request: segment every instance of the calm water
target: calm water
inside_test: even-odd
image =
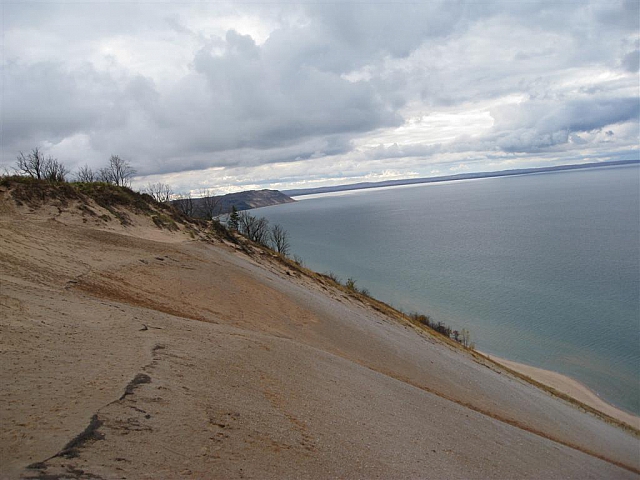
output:
[[[531,365],[567,374],[586,384],[606,400],[640,415],[640,167],[627,166],[353,192],[304,199],[297,203],[259,209],[256,213],[289,230],[293,252],[301,256],[308,267],[321,272],[332,271],[344,280],[351,275],[374,296],[404,310],[424,312],[459,329],[468,328],[479,350]]]

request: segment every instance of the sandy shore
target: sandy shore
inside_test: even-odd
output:
[[[637,429],[640,429],[640,417],[619,409],[603,400],[594,392],[581,383],[569,377],[559,373],[508,360],[497,356],[479,352],[492,360],[532,379],[537,382],[544,384],[581,402],[607,415],[623,422]]]

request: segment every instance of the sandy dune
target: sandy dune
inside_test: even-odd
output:
[[[639,478],[640,442],[636,432],[610,424],[509,374],[506,370],[450,346],[378,312],[342,292],[305,277],[259,253],[250,258],[227,244],[195,241],[184,232],[168,233],[140,217],[128,228],[80,216],[73,207],[32,210],[15,207],[5,196],[0,202],[0,351],[2,360],[0,402],[0,470],[2,478],[522,478]]]

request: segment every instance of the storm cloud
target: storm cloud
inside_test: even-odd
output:
[[[128,159],[139,170],[138,184],[163,179],[183,191],[207,187],[225,191],[252,187],[317,185],[473,170],[487,170],[638,157],[640,14],[637,1],[577,3],[549,2],[450,2],[363,4],[221,4],[107,3],[99,2],[10,4],[4,6],[4,44],[1,166],[10,167],[18,153],[37,146],[75,168],[85,164],[98,167],[113,153]]]

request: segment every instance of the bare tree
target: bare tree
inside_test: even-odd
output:
[[[221,213],[221,197],[216,197],[210,189],[203,189],[200,191],[201,197],[201,209],[208,220],[210,220]]]
[[[253,232],[251,239],[254,241],[263,245],[267,245],[269,237],[268,220],[263,217],[257,219]]]
[[[246,212],[242,212],[239,216],[239,231],[254,242],[266,245],[269,237],[268,220],[265,218],[258,218]]]
[[[250,238],[250,234],[253,228],[253,225],[257,219],[256,217],[245,211],[246,212],[240,212],[238,218],[238,231],[244,235]]]
[[[21,151],[18,155],[16,169],[19,174],[38,179],[43,179],[46,160],[43,153],[38,148],[34,148],[31,153],[24,155]]]
[[[469,348],[471,343],[471,337],[470,333],[467,329],[463,329],[460,333],[460,342],[465,348]]]
[[[190,192],[186,195],[180,195],[178,199],[174,203],[175,207],[185,215],[190,217],[193,216],[194,210],[194,204],[192,196]]]
[[[157,202],[163,203],[168,202],[171,198],[173,193],[171,188],[169,184],[162,183],[148,183],[145,192],[152,196]]]
[[[84,165],[86,166],[81,167],[76,174],[76,181],[80,182],[89,183],[97,181],[98,176],[94,172],[88,165]]]
[[[109,166],[107,167],[108,173],[107,177],[109,182],[117,186],[130,187],[132,178],[137,171],[131,166],[129,162],[116,155],[112,155],[109,160]]]
[[[59,161],[50,156],[45,158],[44,154],[37,148],[34,148],[31,153],[24,155],[21,151],[17,158],[16,170],[19,174],[29,176],[38,179],[45,179],[51,181],[66,181],[66,176],[69,172],[67,168]]]
[[[96,180],[100,182],[109,183],[114,183],[113,180],[112,172],[111,171],[108,167],[105,167],[98,170],[96,176]]]
[[[56,159],[50,157],[45,160],[44,168],[42,173],[44,178],[49,181],[54,182],[65,182],[69,171],[61,162]]]
[[[279,224],[275,224],[271,229],[270,234],[271,240],[275,250],[279,253],[285,256],[289,255],[290,248],[290,244],[288,240],[288,232]]]

